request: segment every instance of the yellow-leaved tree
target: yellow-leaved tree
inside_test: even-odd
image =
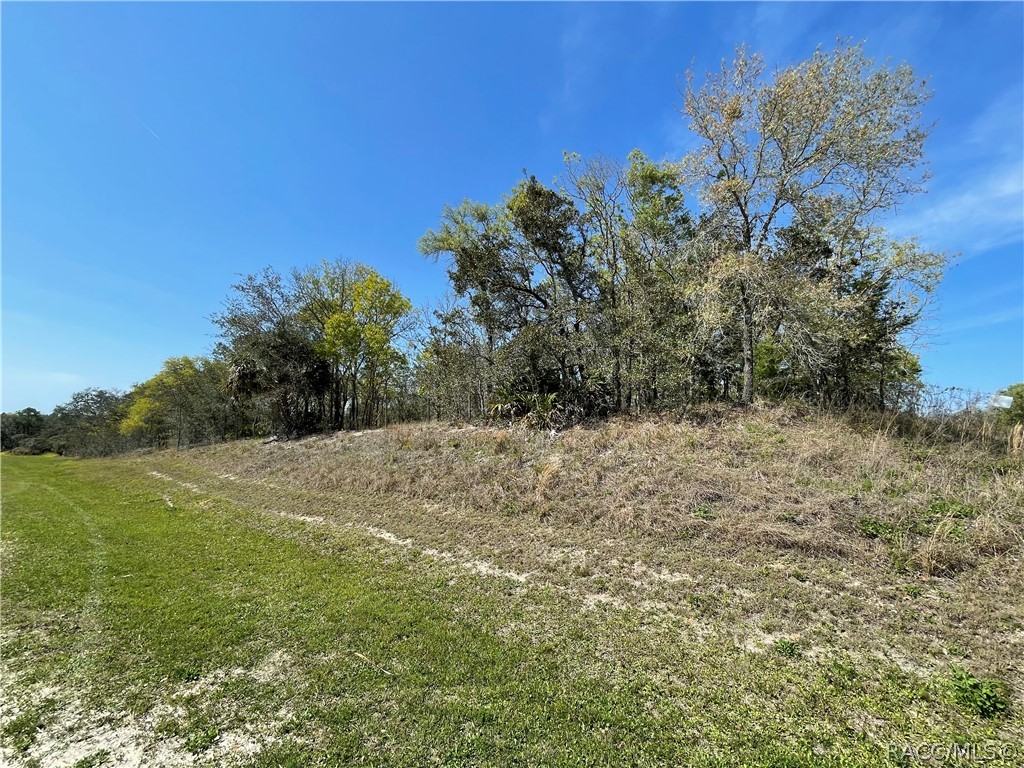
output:
[[[370,268],[357,265],[346,304],[338,306],[325,322],[323,349],[331,359],[338,361],[350,381],[349,406],[351,425],[370,424],[378,417],[387,422],[388,389],[398,368],[406,364],[405,355],[396,347],[403,334],[411,327],[412,303],[386,279]]]

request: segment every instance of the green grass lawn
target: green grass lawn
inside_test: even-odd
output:
[[[947,681],[845,653],[809,652],[790,641],[760,654],[742,648],[724,626],[703,630],[673,615],[600,604],[586,608],[565,589],[474,572],[408,547],[394,547],[355,528],[288,518],[290,499],[282,493],[280,514],[193,488],[175,488],[147,472],[146,459],[95,461],[3,456],[3,747],[13,765],[118,765],[138,757],[138,764],[290,766],[360,764],[395,765],[903,765],[888,744],[1006,743],[1020,733],[1012,710],[983,718]]]

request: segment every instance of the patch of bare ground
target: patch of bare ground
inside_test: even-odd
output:
[[[176,479],[178,492],[198,489],[308,522],[360,527],[384,542],[456,565],[574,594],[589,609],[626,607],[662,611],[734,636],[739,647],[765,648],[778,638],[792,638],[804,648],[874,656],[929,675],[963,661],[1024,691],[1024,565],[1024,479],[1020,462],[963,444],[924,445],[902,441],[875,429],[856,429],[842,419],[785,408],[764,408],[740,412],[708,411],[699,418],[640,421],[616,420],[555,434],[523,430],[425,424],[267,444],[251,441],[133,459]]]
[[[279,731],[292,714],[284,710],[274,713],[256,712],[258,720],[246,715],[219,732],[214,740],[201,751],[193,749],[186,739],[172,734],[174,724],[185,719],[188,711],[218,710],[223,714],[231,702],[222,695],[226,689],[241,680],[266,685],[279,684],[289,673],[289,657],[284,652],[274,652],[253,669],[238,668],[217,670],[197,680],[167,691],[162,703],[144,715],[98,710],[82,701],[74,689],[64,685],[23,680],[5,657],[3,668],[3,703],[0,707],[0,730],[20,718],[38,713],[39,721],[30,746],[21,753],[5,746],[0,753],[4,765],[67,768],[80,765],[114,765],[124,768],[189,768],[197,766],[238,764],[280,740]]]

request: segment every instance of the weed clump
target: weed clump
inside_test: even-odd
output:
[[[857,522],[858,531],[863,535],[872,539],[881,539],[886,541],[890,541],[895,537],[896,529],[892,524],[874,519],[870,517],[861,517]]]
[[[989,719],[1005,715],[1011,710],[1008,687],[1001,681],[990,678],[977,678],[963,668],[954,667],[948,683],[954,700],[963,708],[983,718]]]
[[[797,658],[801,655],[799,646],[795,641],[783,638],[777,641],[775,645],[775,650],[777,654],[786,658]]]

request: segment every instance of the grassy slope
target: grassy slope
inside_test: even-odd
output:
[[[801,523],[821,499],[842,496],[826,484],[779,500],[787,509],[730,526],[729,494],[744,490],[711,473],[716,446],[686,451],[703,469],[680,457],[704,427],[610,427],[560,438],[418,428],[282,445],[237,444],[194,452],[91,462],[31,457],[3,457],[4,746],[21,762],[54,765],[136,759],[142,764],[402,764],[894,765],[887,743],[1022,741],[1019,716],[982,719],[954,700],[946,681],[951,663],[1009,681],[1019,692],[1022,621],[1017,510],[1002,471],[992,475],[998,491],[975,488],[971,513],[957,512],[965,538],[1000,531],[999,546],[977,546],[949,574],[927,578],[912,566],[919,547],[935,547],[933,534],[902,527],[900,501],[877,505],[869,490],[850,514],[892,524],[902,537],[867,538],[840,512]],[[571,509],[597,509],[607,487],[586,474],[602,461],[613,462],[642,489],[655,480],[680,506],[634,492],[625,519],[615,497],[583,526]],[[795,440],[798,431],[745,425],[738,434],[754,453]],[[666,480],[657,456],[674,454],[690,481]],[[675,510],[646,529],[635,521],[657,509]],[[488,483],[499,483],[508,506],[494,510]],[[763,457],[758,465],[765,484],[782,483]],[[815,525],[828,548],[806,544]],[[808,474],[808,464],[788,462],[786,472]]]

